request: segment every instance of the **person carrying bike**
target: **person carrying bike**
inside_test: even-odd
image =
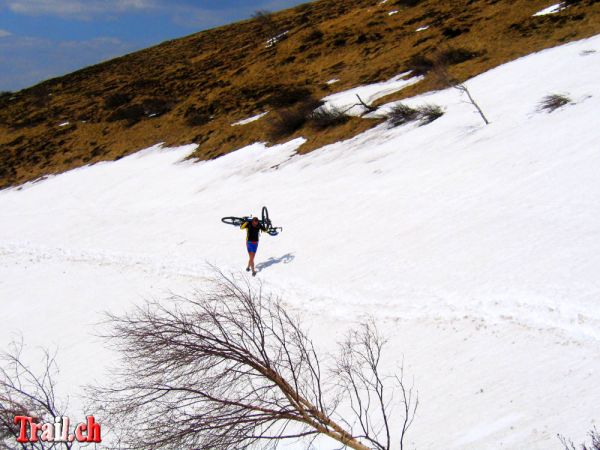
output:
[[[257,217],[253,217],[251,221],[247,221],[243,223],[240,227],[241,229],[245,229],[247,233],[246,240],[247,249],[249,256],[249,261],[247,266],[246,271],[252,270],[252,275],[255,276],[256,272],[254,264],[254,260],[256,252],[258,247],[260,231],[267,232],[267,228],[261,223]]]

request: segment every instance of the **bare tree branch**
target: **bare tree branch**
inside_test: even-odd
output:
[[[357,330],[351,331],[343,342],[338,360],[336,373],[344,388],[349,394],[349,400],[352,408],[362,432],[359,437],[369,442],[374,449],[383,450],[388,450],[392,448],[390,420],[391,416],[390,405],[395,390],[400,390],[403,397],[404,416],[402,424],[400,439],[400,448],[403,448],[406,433],[414,418],[419,400],[415,392],[413,401],[413,388],[407,389],[403,381],[403,367],[400,376],[386,376],[382,374],[380,365],[382,356],[382,350],[387,341],[379,334],[374,323],[371,321],[364,324]]]
[[[589,432],[589,436],[591,439],[591,444],[583,443],[578,447],[582,450],[600,450],[600,434],[595,427]],[[577,450],[577,446],[573,442],[572,440],[563,436],[558,433],[558,438],[564,447],[565,450]]]
[[[446,87],[451,87],[467,95],[470,104],[475,107],[478,113],[486,125],[489,125],[490,123],[483,111],[472,95],[465,82],[461,83],[451,76],[448,70],[447,64],[445,64],[438,59],[433,70],[434,75],[441,84]]]
[[[99,403],[103,404],[110,419],[129,426],[123,435],[129,436],[129,448],[238,450],[252,447],[273,448],[282,440],[327,436],[346,447],[358,450],[390,449],[389,401],[384,379],[379,375],[382,341],[372,324],[353,336],[360,339],[360,349],[343,346],[341,358],[334,373],[354,380],[355,393],[350,397],[361,432],[355,434],[349,420],[340,419],[337,407],[343,399],[339,377],[323,376],[322,364],[312,342],[296,318],[289,315],[282,300],[264,294],[261,288],[253,289],[248,279],[236,280],[220,273],[210,288],[196,293],[192,298],[174,297],[165,303],[149,302],[126,316],[108,316],[112,327],[108,336],[121,352],[123,360],[113,386],[93,391]],[[370,405],[377,405],[377,420],[371,417],[375,409]]]
[[[368,112],[373,112],[377,110],[378,108],[371,105],[366,104],[357,93],[356,96],[357,97],[359,101],[359,105],[361,105],[365,108],[366,108]]]
[[[43,368],[40,374],[36,374],[23,360],[23,349],[24,345],[22,341],[12,342],[10,351],[0,354],[0,414],[0,450],[12,450],[17,448],[33,450],[43,450],[64,448],[68,449],[72,448],[72,443],[31,442],[27,443],[16,442],[20,432],[20,427],[14,422],[15,416],[22,416],[33,417],[37,423],[50,423],[65,415],[63,407],[58,404],[55,391],[55,379],[58,373],[58,367],[55,360],[55,354],[51,354],[48,350],[43,350]]]

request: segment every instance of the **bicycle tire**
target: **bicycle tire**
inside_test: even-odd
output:
[[[281,227],[277,227],[275,228],[271,228],[267,230],[267,233],[272,236],[277,236],[282,230],[282,228]]]
[[[262,222],[268,229],[271,225],[271,222],[269,218],[267,206],[263,206],[262,209]]]
[[[243,218],[230,216],[228,217],[224,217],[221,219],[223,223],[236,226],[241,226],[245,221]]]

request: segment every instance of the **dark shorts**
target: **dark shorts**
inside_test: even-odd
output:
[[[256,253],[258,246],[258,242],[255,242],[247,241],[247,249],[249,253]]]

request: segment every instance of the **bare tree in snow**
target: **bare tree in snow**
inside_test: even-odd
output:
[[[589,436],[591,439],[591,444],[583,443],[578,447],[574,444],[572,440],[565,437],[559,434],[558,437],[564,447],[564,450],[600,450],[600,434],[595,427],[589,432]]]
[[[469,102],[476,110],[486,125],[491,124],[481,108],[472,95],[465,82],[460,82],[453,77],[451,75],[448,70],[448,65],[446,64],[438,58],[433,69],[433,74],[444,87],[451,87],[466,95]]]
[[[23,353],[23,341],[11,343],[9,351],[0,355],[0,450],[24,449],[31,450],[62,449],[71,449],[73,444],[68,442],[64,443],[36,442],[21,443],[17,442],[20,432],[20,425],[15,422],[15,416],[23,416],[32,417],[39,423],[53,423],[56,419],[65,416],[64,406],[57,400],[55,388],[55,379],[58,373],[58,369],[55,359],[55,355],[43,349],[42,368],[38,374],[24,362]]]
[[[401,376],[389,377],[383,375],[381,365],[385,341],[371,322],[346,335],[337,357],[322,358],[297,319],[289,313],[281,299],[265,294],[260,286],[255,289],[247,279],[238,280],[219,273],[210,287],[188,298],[174,297],[167,302],[148,302],[126,316],[111,315],[109,336],[124,357],[111,387],[94,390],[99,402],[105,406],[109,417],[129,427],[122,435],[129,436],[131,448],[236,450],[250,448],[275,448],[284,440],[305,439],[311,441],[324,435],[336,441],[343,447],[359,450],[402,448],[418,404],[416,391],[406,387]],[[394,391],[399,393],[402,410],[394,414],[391,408]]]
[[[359,424],[360,433],[357,437],[367,442],[372,449],[387,450],[393,447],[391,437],[393,424],[389,422],[391,417],[390,406],[393,400],[393,396],[390,390],[389,379],[381,374],[380,366],[382,357],[382,351],[386,341],[379,333],[373,321],[361,325],[358,330],[350,331],[341,346],[340,356],[337,361],[337,367],[335,372],[347,394],[352,412],[351,419]],[[398,387],[402,397],[403,419],[399,427],[400,431],[399,448],[403,450],[406,433],[413,422],[418,404],[418,396],[412,387],[407,388],[404,382],[403,367],[398,375],[394,375],[392,382]],[[352,424],[343,418],[341,419],[349,428]]]

